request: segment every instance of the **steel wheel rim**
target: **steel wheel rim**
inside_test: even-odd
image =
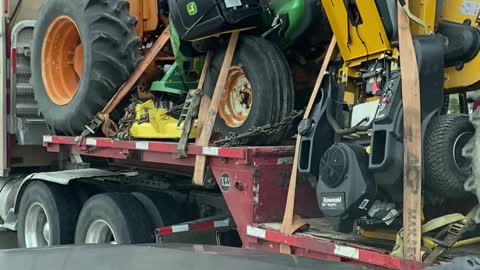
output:
[[[42,79],[47,95],[53,103],[62,106],[71,102],[78,90],[83,71],[83,49],[79,31],[77,26],[73,20],[67,16],[60,16],[52,22],[48,29],[43,42],[42,53],[41,57],[42,61]]]
[[[38,202],[34,202],[28,209],[26,214],[25,225],[25,243],[27,248],[49,246],[50,244],[51,234],[48,216],[43,205]]]
[[[111,227],[106,221],[102,219],[98,219],[91,223],[87,231],[85,239],[85,243],[88,244],[117,244],[116,239],[117,239]]]
[[[466,132],[462,133],[456,138],[454,143],[452,152],[455,166],[458,170],[467,175],[470,173],[472,167],[472,163],[470,159],[463,157],[462,152],[462,151],[464,147],[469,141],[472,138],[473,134],[472,132]]]
[[[234,128],[237,128],[243,125],[246,121],[250,113],[253,103],[253,92],[251,84],[241,67],[237,66],[232,66],[229,71],[229,75],[226,83],[225,92],[222,98],[219,110],[219,114],[227,126]]]

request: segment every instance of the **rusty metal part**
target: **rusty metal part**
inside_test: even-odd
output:
[[[42,77],[46,92],[51,101],[56,104],[62,106],[71,102],[78,90],[83,71],[83,49],[78,28],[74,21],[69,16],[61,16],[54,20],[49,27],[46,34],[42,51]]]
[[[137,84],[135,93],[134,94],[138,100],[144,100],[155,99],[155,95],[147,89],[147,85],[146,80],[142,78],[140,82]]]
[[[119,129],[117,125],[114,121],[110,119],[109,115],[104,115],[105,117],[103,120],[104,122],[101,128],[102,128],[102,132],[107,138],[111,138],[115,136],[118,133]]]
[[[253,103],[253,93],[252,86],[241,66],[232,66],[229,71],[229,75],[226,84],[225,91],[219,109],[219,115],[224,121],[226,125],[233,128],[237,128],[243,125],[249,116]]]

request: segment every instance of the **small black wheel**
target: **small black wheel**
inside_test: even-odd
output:
[[[467,115],[455,114],[447,114],[445,115],[439,115],[434,118],[429,125],[425,134],[424,151],[425,182],[426,188],[450,198],[458,198],[465,195],[464,184],[471,172],[471,160],[467,159],[462,156],[462,150],[474,134],[475,130]]]
[[[74,239],[75,223],[77,219],[79,211],[79,207],[78,202],[75,197],[69,194],[66,187],[39,181],[34,181],[27,186],[21,198],[18,216],[17,234],[18,246],[24,248],[40,247],[57,245],[72,244]]]
[[[154,227],[147,213],[142,205],[133,195],[126,193],[104,193],[93,196],[86,202],[81,211],[79,216],[75,233],[75,244],[129,244],[150,243],[155,241],[154,232]]]
[[[288,64],[281,50],[269,41],[254,36],[242,35],[239,40],[227,81],[224,94],[218,112],[218,116],[215,124],[213,137],[217,139],[222,138],[233,132],[238,134],[246,132],[251,128],[280,122],[290,115],[293,109],[294,102],[293,81]],[[205,81],[205,94],[212,97],[225,53],[225,47],[215,53]],[[278,143],[284,138],[287,132],[273,136],[261,136],[249,139],[247,143],[257,145]]]

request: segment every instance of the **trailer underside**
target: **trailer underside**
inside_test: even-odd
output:
[[[394,242],[380,242],[366,239],[357,235],[337,233],[322,219],[317,207],[315,193],[307,179],[299,179],[298,183],[295,214],[303,218],[309,226],[300,232],[290,235],[279,233],[284,211],[292,162],[293,146],[225,148],[189,146],[188,157],[180,159],[177,153],[176,143],[152,141],[125,141],[102,138],[88,138],[77,144],[75,137],[55,136],[44,136],[44,145],[49,152],[110,159],[113,164],[124,166],[148,167],[150,169],[188,174],[192,175],[195,155],[208,155],[208,165],[221,191],[235,223],[244,248],[280,253],[280,244],[289,244],[292,248],[292,254],[317,259],[340,262],[348,262],[392,269],[420,269],[425,267],[422,263],[414,262],[388,255]]]

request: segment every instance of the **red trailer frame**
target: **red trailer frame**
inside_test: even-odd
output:
[[[390,256],[387,250],[372,248],[346,238],[341,240],[330,232],[323,231],[324,227],[318,219],[319,213],[314,190],[306,179],[298,179],[295,213],[305,219],[311,225],[308,230],[290,235],[280,233],[280,223],[283,217],[294,151],[293,146],[257,147],[249,147],[229,148],[189,146],[187,158],[182,159],[178,158],[177,144],[172,142],[146,141],[126,141],[103,138],[87,138],[77,143],[74,137],[52,136],[43,136],[44,145],[49,152],[54,152],[111,159],[118,164],[136,164],[140,167],[156,165],[156,169],[173,169],[183,172],[193,172],[196,154],[208,156],[208,163],[219,186],[234,220],[245,249],[258,249],[277,253],[280,252],[280,244],[289,244],[292,248],[292,254],[316,259],[361,264],[391,269],[423,269],[424,264]]]

